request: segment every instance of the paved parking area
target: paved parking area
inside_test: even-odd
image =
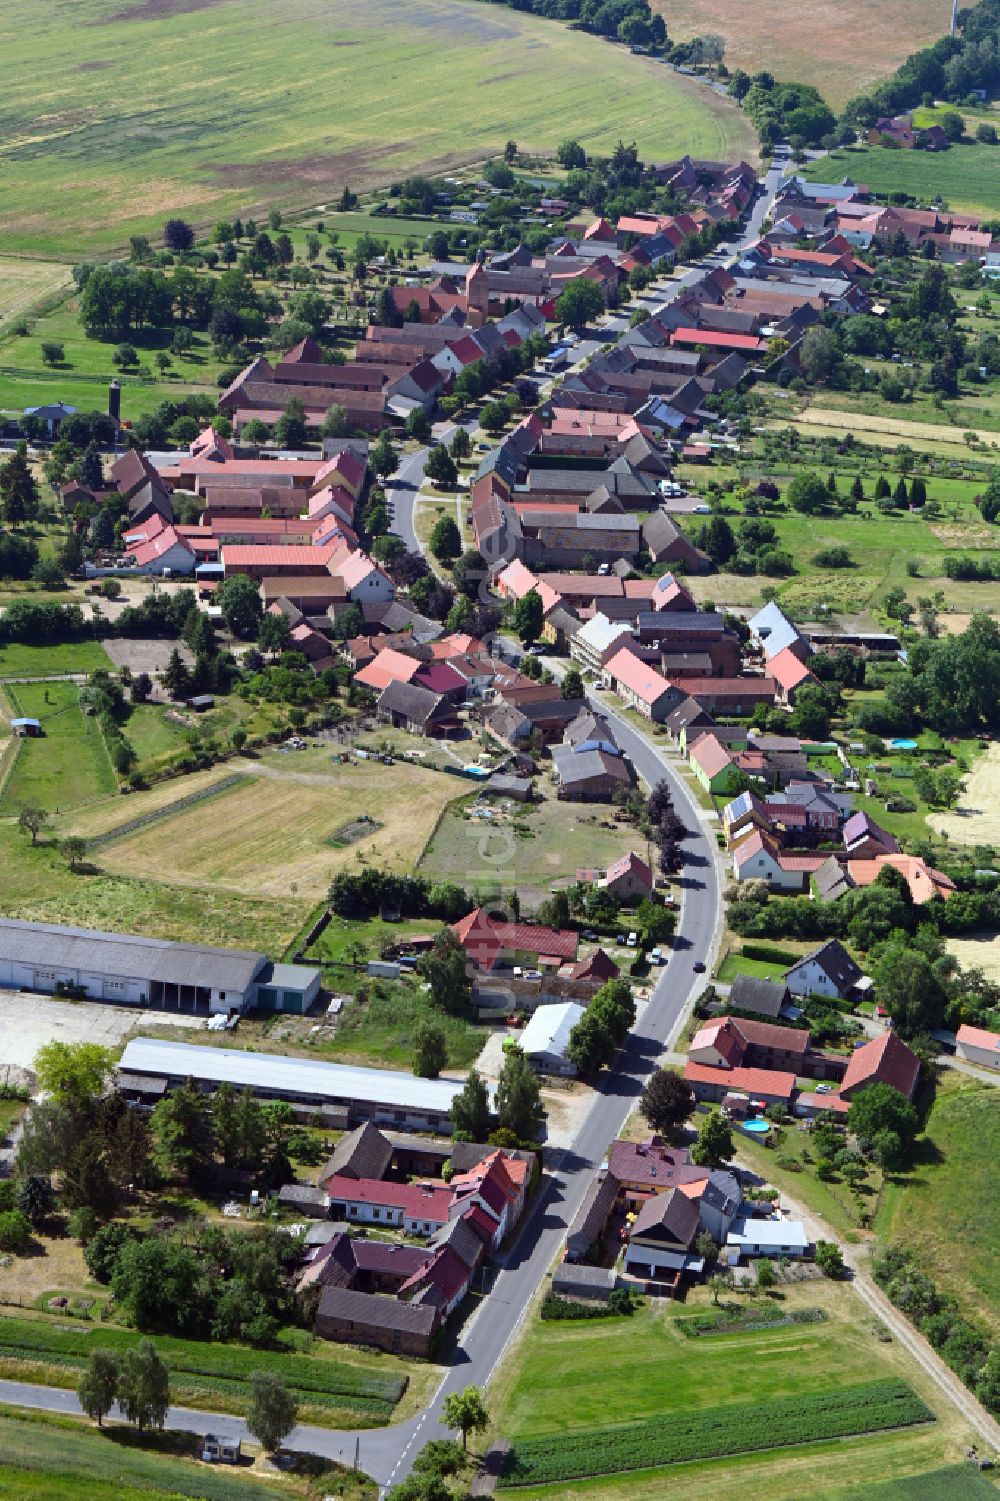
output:
[[[144,1020],[160,1025],[164,1023],[180,1027],[203,1029],[205,1018],[101,1003],[51,999],[41,995],[0,990],[0,1062],[30,1069],[39,1047],[54,1040],[70,1043],[93,1042],[116,1048],[132,1030]]]

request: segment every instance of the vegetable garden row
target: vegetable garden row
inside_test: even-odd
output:
[[[516,1442],[499,1483],[504,1487],[553,1483],[592,1475],[616,1473],[686,1461],[706,1459],[902,1427],[934,1420],[931,1411],[903,1381],[888,1380],[753,1404],[740,1404],[664,1416],[637,1423]]]

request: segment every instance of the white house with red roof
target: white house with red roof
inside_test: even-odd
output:
[[[622,647],[604,666],[603,675],[622,699],[654,722],[662,722],[682,695],[663,675],[639,659],[631,649]]]
[[[130,567],[138,573],[153,576],[190,575],[196,567],[196,554],[190,542],[182,536],[174,525],[166,522],[160,513],[153,513],[141,527],[125,535],[125,551]]]

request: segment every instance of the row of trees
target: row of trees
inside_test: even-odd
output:
[[[77,1387],[77,1395],[82,1409],[100,1428],[116,1404],[127,1420],[136,1425],[139,1431],[164,1428],[170,1405],[169,1371],[152,1341],[144,1338],[122,1354],[112,1349],[99,1348],[92,1351]],[[245,1421],[249,1431],[269,1454],[276,1453],[297,1422],[298,1403],[279,1378],[271,1373],[258,1371],[251,1374],[249,1400]]]
[[[546,1113],[541,1100],[539,1080],[523,1052],[516,1045],[507,1044],[495,1094],[495,1111],[491,1110],[488,1085],[475,1068],[471,1070],[462,1089],[454,1100],[451,1111],[456,1139],[477,1142],[492,1140],[498,1145],[511,1147],[523,1142],[529,1147],[533,1146]],[[490,1131],[494,1113],[497,1119],[497,1129]]]

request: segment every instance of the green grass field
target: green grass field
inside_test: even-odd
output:
[[[835,1389],[854,1383],[899,1377],[911,1383],[933,1409],[938,1401],[899,1349],[878,1341],[868,1321],[861,1318],[849,1288],[816,1283],[779,1289],[778,1310],[819,1305],[828,1313],[827,1322],[694,1340],[682,1337],[675,1318],[710,1305],[706,1290],[692,1291],[683,1306],[652,1302],[628,1320],[555,1323],[532,1320],[491,1390],[499,1431],[517,1441],[739,1403]],[[619,1501],[652,1501],[669,1493],[673,1501],[711,1501],[724,1491],[775,1501],[801,1501],[801,1497],[932,1470],[959,1457],[957,1424],[942,1422],[929,1427],[798,1447],[770,1455],[697,1462],[660,1470],[519,1489],[516,1496],[557,1500],[583,1496]]]
[[[989,1183],[1000,1148],[1000,1090],[944,1069],[914,1170],[886,1195],[878,1226],[883,1238],[913,1248],[943,1290],[956,1294],[966,1315],[988,1321],[994,1331],[1000,1331],[1000,1268],[995,1251],[1000,1239],[1000,1205],[994,1192],[983,1192],[983,1185]]]
[[[953,1466],[922,1475],[913,1475],[860,1489],[838,1490],[815,1497],[815,1501],[946,1501],[992,1501],[996,1501],[997,1487],[993,1480],[967,1465]]]
[[[56,674],[75,674],[88,673],[103,668],[110,671],[113,665],[101,644],[91,640],[55,644],[35,645],[23,643],[10,643],[0,646],[0,679],[23,678]]]
[[[838,181],[845,175],[865,184],[877,195],[904,191],[927,205],[938,195],[950,207],[988,216],[995,215],[1000,208],[1000,149],[993,146],[959,144],[942,153],[908,150],[895,150],[872,146],[846,148],[833,152],[827,157],[807,164],[801,169],[805,177],[814,181]]]
[[[176,1457],[169,1452],[169,1440],[159,1440],[166,1452],[136,1448],[132,1433],[113,1428],[100,1433],[76,1422],[43,1419],[30,1415],[16,1415],[6,1409],[0,1417],[0,1490],[6,1501],[101,1501],[113,1495],[116,1501],[136,1501],[149,1496],[200,1498],[204,1501],[243,1501],[255,1497],[271,1501],[287,1493],[285,1489],[246,1479],[246,1472],[228,1473],[194,1462],[194,1438],[178,1442],[192,1458]]]
[[[197,392],[217,398],[220,361],[214,356],[208,334],[195,331],[191,350],[180,356],[170,355],[171,369],[162,375],[156,364],[156,353],[167,350],[172,334],[169,329],[137,331],[130,336],[145,376],[134,370],[119,372],[111,358],[117,341],[88,337],[78,318],[78,299],[71,295],[50,311],[31,320],[29,335],[8,334],[6,322],[0,322],[0,410],[61,400],[82,410],[106,409],[108,382],[115,377],[122,386],[122,414],[131,421],[156,407],[161,402]],[[41,357],[41,343],[51,341],[64,345],[64,361],[55,367],[45,367]]]
[[[551,150],[572,131],[590,148],[610,150],[621,136],[654,158],[682,153],[724,160],[755,152],[752,132],[734,105],[652,62],[559,24],[462,0],[430,0],[406,12],[406,29],[390,0],[369,0],[363,7],[335,0],[318,9],[310,0],[286,0],[279,11],[244,0],[58,0],[42,14],[27,0],[9,0],[0,19],[0,79],[5,109],[4,143],[0,153],[0,232],[9,248],[68,258],[119,248],[133,232],[158,233],[171,212],[206,225],[225,215],[248,214],[266,205],[313,206],[336,198],[347,181],[356,188],[497,153],[513,132],[524,149]]]
[[[26,805],[37,805],[51,812],[72,808],[114,790],[117,782],[97,720],[81,712],[78,686],[72,682],[20,683],[15,691],[9,684],[7,692],[16,713],[41,720],[44,736],[23,740],[0,799],[0,813],[9,815]]]

